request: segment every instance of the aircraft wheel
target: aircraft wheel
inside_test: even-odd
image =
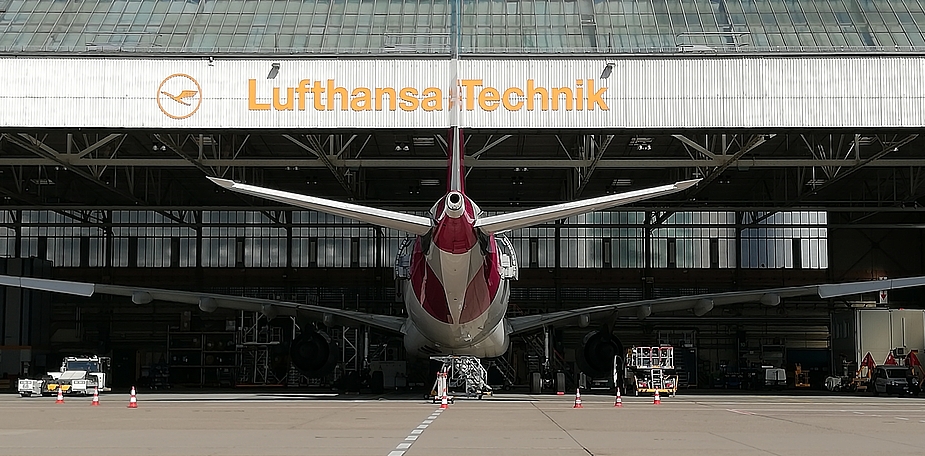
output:
[[[540,394],[542,390],[542,377],[539,372],[535,372],[531,374],[531,394]]]
[[[564,372],[557,372],[556,375],[556,391],[559,392],[564,392],[566,391],[565,374]]]

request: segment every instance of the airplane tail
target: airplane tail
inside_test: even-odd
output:
[[[463,135],[460,128],[455,126],[450,129],[447,145],[448,162],[447,189],[448,193],[454,191],[465,194],[465,169],[463,161],[464,153],[464,148]]]

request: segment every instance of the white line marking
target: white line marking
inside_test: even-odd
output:
[[[864,413],[862,412],[855,411],[851,413],[853,413],[859,415],[864,415]]]
[[[413,443],[436,418],[443,409],[439,409],[436,411],[413,430],[411,431],[410,435],[404,439],[403,443],[399,443],[396,447],[396,449],[389,453],[388,456],[403,456],[406,450],[411,447]]]
[[[742,411],[733,409],[727,409],[727,411],[739,414],[746,415],[755,415],[755,413]]]
[[[902,420],[907,420],[907,421],[910,419],[901,417],[894,417],[897,419]]]

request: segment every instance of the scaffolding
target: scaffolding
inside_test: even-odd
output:
[[[281,384],[286,378],[277,375],[273,368],[273,356],[283,341],[283,328],[269,324],[269,319],[260,312],[241,311],[237,328],[238,329],[237,346],[239,368],[237,383],[243,385],[274,385]]]
[[[446,373],[447,383],[447,393],[457,397],[474,397],[480,399],[485,395],[492,395],[492,389],[488,384],[487,371],[478,357],[465,355],[451,355],[447,356],[432,356],[430,360],[442,362],[439,373]],[[439,400],[438,393],[440,389],[435,381],[431,395],[435,401]]]

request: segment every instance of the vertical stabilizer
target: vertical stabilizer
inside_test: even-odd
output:
[[[448,140],[448,165],[447,188],[448,193],[454,191],[465,194],[464,184],[465,176],[465,170],[463,161],[464,151],[464,145],[461,128],[455,126],[451,128]]]

